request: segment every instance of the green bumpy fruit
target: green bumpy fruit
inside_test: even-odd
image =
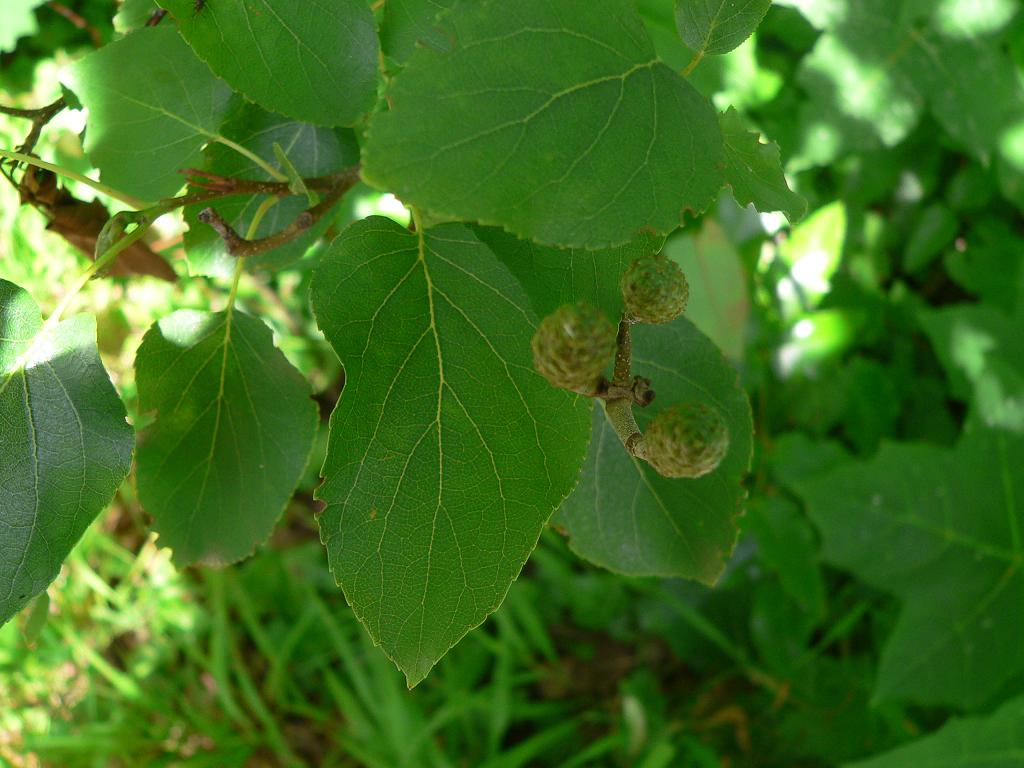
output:
[[[623,275],[620,286],[627,313],[635,320],[651,324],[667,323],[682,315],[686,307],[689,295],[689,285],[683,272],[675,262],[660,254],[652,254],[638,258],[633,262]]]
[[[602,311],[586,303],[564,305],[541,321],[532,340],[534,366],[552,385],[572,391],[590,393],[594,391],[603,373],[614,356],[616,348],[616,330]]]
[[[717,411],[705,405],[696,403],[673,404],[657,414],[650,424],[644,436],[647,461],[663,476],[677,478],[695,478],[708,474],[717,468],[728,452],[729,438],[727,425]]]

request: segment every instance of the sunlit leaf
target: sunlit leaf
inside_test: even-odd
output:
[[[95,518],[109,503],[130,469],[134,435],[126,420],[125,408],[102,365],[96,345],[96,322],[92,316],[80,315],[45,326],[36,305],[27,292],[10,282],[0,280],[0,507],[0,625],[6,622],[56,579],[62,563]]]

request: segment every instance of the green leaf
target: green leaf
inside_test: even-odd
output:
[[[719,119],[724,141],[726,165],[725,170],[725,181],[732,189],[737,202],[743,205],[752,204],[760,212],[783,211],[791,222],[797,222],[807,211],[807,202],[790,189],[784,175],[778,146],[773,143],[762,143],[757,133],[746,130],[737,110],[730,108]]]
[[[126,420],[125,408],[102,365],[96,345],[96,325],[94,317],[82,315],[44,326],[38,308],[26,290],[0,279],[0,489],[0,626],[11,618],[56,579],[62,563],[94,519],[108,505],[130,469],[134,435]]]
[[[750,307],[747,278],[737,249],[729,240],[724,229],[714,219],[706,218],[696,232],[691,234],[686,230],[672,237],[666,245],[664,253],[676,262],[688,277],[691,289],[685,316],[732,359],[738,361],[743,358]]]
[[[269,536],[304,471],[319,420],[307,383],[273,344],[271,332],[264,322],[237,311],[215,313],[181,310],[160,320],[147,332],[136,356],[136,372],[141,412],[156,411],[156,421],[140,435],[137,472],[138,493],[143,506],[153,515],[159,543],[173,549],[173,558],[180,566],[199,562],[223,566],[246,557]]]
[[[303,121],[323,125],[354,125],[374,104],[377,90],[379,49],[375,21],[366,0],[332,0],[326,3],[295,3],[291,0],[210,0],[198,11],[194,0],[161,0],[161,5],[175,15],[182,36],[213,71],[254,102],[267,109]]]
[[[216,132],[227,111],[232,92],[228,85],[214,76],[168,24],[153,28],[141,29],[90,54],[70,67],[67,83],[90,112],[84,148],[106,184],[149,201],[174,194],[184,183],[178,171],[195,163],[204,144],[217,138]]]
[[[757,541],[760,560],[777,573],[782,587],[805,612],[818,619],[824,615],[826,590],[818,560],[818,547],[813,529],[796,504],[782,496],[757,496],[748,506],[742,520],[743,531],[752,533]]]
[[[12,51],[16,46],[18,39],[22,37],[35,34],[38,30],[35,12],[36,7],[42,4],[42,0],[7,0],[4,10],[3,23],[0,27],[0,52]]]
[[[936,732],[902,747],[856,763],[848,764],[848,768],[989,768],[1018,768],[1024,761],[1024,697],[1019,697],[1008,702],[989,716],[952,719]]]
[[[381,46],[385,54],[401,64],[405,63],[418,45],[444,46],[446,41],[437,31],[434,22],[439,15],[455,5],[456,0],[388,0],[384,7],[380,33]]]
[[[522,240],[500,229],[489,227],[475,227],[474,232],[510,270],[524,288],[537,315],[543,318],[564,304],[585,301],[603,309],[610,319],[617,319],[622,311],[623,302],[620,286],[621,277],[630,264],[640,256],[660,252],[664,238],[646,234],[623,246],[605,250],[560,249],[539,245],[530,241]]]
[[[944,203],[934,203],[922,211],[921,215],[912,231],[904,253],[904,268],[910,272],[918,272],[932,263],[955,238],[959,231],[959,221],[949,208]]]
[[[537,320],[515,278],[469,230],[459,225],[443,225],[427,231],[422,239],[389,220],[374,216],[350,226],[332,245],[312,282],[312,301],[319,325],[345,365],[346,387],[331,419],[330,443],[318,497],[327,503],[319,520],[330,563],[348,601],[373,638],[415,686],[456,642],[497,608],[534,547],[544,524],[575,483],[588,440],[590,401],[552,388],[533,370],[529,345]]]
[[[807,134],[831,133],[830,151],[815,158],[818,163],[827,163],[840,153],[884,146],[891,147],[903,140],[917,124],[924,107],[924,98],[908,65],[914,44],[911,24],[890,0],[851,0],[839,4],[835,15],[809,55],[801,60],[797,78],[811,97],[805,107],[804,120]]]
[[[989,163],[1005,129],[1024,118],[1024,91],[1017,76],[1015,64],[1002,48],[987,40],[950,40],[939,32],[931,31],[913,36],[914,44],[909,52],[907,66],[919,90],[928,100],[932,112],[941,126],[960,144],[985,163]]]
[[[389,96],[392,109],[373,116],[365,149],[363,172],[366,181],[445,218],[499,225],[519,236],[547,245],[594,248],[626,244],[643,230],[662,234],[678,227],[683,210],[702,211],[722,187],[723,148],[713,108],[688,83],[658,61],[647,33],[628,0],[594,0],[583,5],[565,0],[523,0],[514,4],[486,0],[464,5],[438,22],[445,30],[448,49],[420,48],[393,81]]]
[[[849,462],[833,470],[795,483],[823,537],[823,559],[850,571],[873,586],[894,593],[903,600],[903,610],[882,654],[875,696],[973,708],[985,702],[1007,680],[1024,670],[1024,645],[1019,642],[1024,625],[1019,606],[1024,603],[1023,543],[1024,511],[1019,500],[1024,497],[1024,437],[971,425],[954,450],[926,444],[885,444],[869,462]]]
[[[985,305],[955,305],[943,309],[921,312],[921,323],[949,377],[956,395],[973,403],[981,419],[989,425],[1024,433],[1024,336],[1020,333],[1024,322],[1024,308],[1012,316]]]
[[[279,143],[292,159],[299,173],[305,177],[325,176],[358,163],[359,149],[353,132],[348,129],[330,129],[294,121],[266,111],[252,104],[245,104],[226,121],[221,130],[224,136],[265,160],[274,156],[274,145]],[[211,203],[185,206],[185,221],[190,226],[184,238],[190,274],[230,278],[234,270],[235,257],[228,253],[223,240],[210,226],[199,221],[197,215]],[[268,174],[250,159],[216,142],[203,151],[202,169],[217,174],[251,180],[270,181]],[[282,268],[300,258],[306,250],[329,226],[331,218],[325,216],[318,224],[291,242],[246,260],[246,269]],[[254,216],[264,198],[260,196],[239,196],[217,200],[211,204],[243,237],[248,234]],[[255,238],[266,237],[285,228],[310,204],[304,195],[293,195],[282,199],[266,213],[256,230]]]
[[[736,48],[752,34],[766,14],[771,4],[771,0],[676,0],[676,22],[679,33],[685,43],[699,56],[724,54]]]
[[[684,318],[667,325],[633,327],[633,372],[651,378],[658,397],[650,408],[634,410],[641,430],[657,411],[672,404],[687,401],[705,402],[720,411],[729,428],[730,444],[727,456],[715,471],[699,479],[670,479],[659,476],[648,464],[628,456],[600,407],[593,410],[594,433],[579,485],[559,511],[555,521],[569,533],[571,548],[580,556],[606,568],[631,576],[649,575],[687,577],[712,585],[721,574],[738,535],[737,519],[745,493],[741,483],[749,467],[752,453],[752,421],[749,403],[735,372],[712,342]]]

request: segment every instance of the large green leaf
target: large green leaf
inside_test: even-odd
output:
[[[650,408],[634,410],[641,430],[658,410],[681,401],[705,402],[720,412],[730,429],[729,454],[715,471],[699,479],[670,479],[662,477],[647,464],[627,454],[600,407],[593,410],[593,436],[579,485],[559,511],[555,521],[569,533],[571,549],[586,559],[617,572],[635,576],[646,575],[688,577],[712,585],[721,574],[738,536],[737,519],[745,493],[742,483],[752,456],[752,421],[749,403],[736,374],[712,342],[683,317],[668,325],[634,327],[633,336],[633,373],[651,378],[657,398]]]
[[[377,90],[378,42],[373,14],[365,0],[329,0],[313,3],[296,3],[292,0],[210,0],[199,11],[194,0],[161,0],[161,5],[176,16],[181,34],[211,69],[247,97],[267,109],[303,121],[326,125],[352,125],[374,105]]]
[[[752,204],[759,212],[783,211],[792,223],[801,218],[807,210],[807,202],[790,189],[783,173],[779,149],[775,143],[762,143],[758,134],[747,130],[736,110],[731,108],[719,117],[723,136],[726,160],[725,181],[730,186],[737,201],[744,205]]]
[[[1024,696],[1010,701],[989,716],[965,718],[954,718],[934,733],[908,745],[869,759],[850,764],[848,768],[1019,768],[1024,762]]]
[[[538,315],[545,316],[564,304],[585,301],[603,309],[610,318],[616,320],[622,311],[623,301],[620,288],[621,277],[630,264],[638,257],[660,251],[663,243],[663,238],[647,234],[623,246],[603,250],[557,249],[520,239],[502,230],[491,227],[477,227],[474,232],[508,268],[522,285]]]
[[[685,43],[699,56],[724,54],[737,47],[752,34],[766,14],[771,4],[771,0],[676,0],[676,20],[679,33]]]
[[[92,521],[107,506],[130,468],[134,434],[126,420],[124,407],[100,361],[96,345],[96,319],[82,314],[51,326],[42,324],[39,309],[27,292],[12,283],[0,280],[0,507],[0,625],[6,622],[57,577],[62,563]]]
[[[440,216],[500,225],[517,235],[549,245],[596,248],[625,244],[643,230],[665,233],[678,227],[683,210],[703,210],[722,186],[723,149],[714,109],[694,88],[658,60],[646,31],[629,0],[594,0],[585,4],[561,0],[524,0],[514,3],[485,0],[462,6],[439,21],[449,45],[444,49],[425,47],[416,51],[389,91],[390,111],[377,114],[371,122],[362,171],[366,180]]]
[[[168,24],[137,31],[86,56],[71,67],[66,81],[90,112],[84,145],[94,165],[100,170],[103,181],[124,192],[150,201],[175,193],[184,183],[178,171],[197,162],[202,145],[217,137],[216,131],[227,112],[232,93],[228,85],[214,76]]]
[[[1005,681],[1024,670],[1024,619],[1019,608],[1024,602],[1024,543],[1021,532],[1024,527],[1024,473],[1024,437],[971,425],[954,450],[923,444],[885,444],[870,462],[852,462],[796,483],[823,538],[823,558],[902,598],[904,608],[883,652],[875,696],[903,698],[923,703],[976,707],[996,692]]]
[[[333,243],[312,283],[312,300],[318,323],[346,366],[346,387],[331,420],[329,448],[318,497],[327,503],[319,522],[331,566],[354,612],[414,686],[456,642],[497,608],[532,550],[546,521],[574,485],[588,440],[590,401],[552,388],[532,368],[529,342],[537,320],[515,278],[466,227],[443,224],[418,237],[390,220],[373,217],[352,225]]]
[[[141,411],[156,411],[156,421],[140,435],[137,474],[140,501],[153,516],[161,544],[172,548],[175,562],[182,566],[199,562],[216,565],[228,564],[248,556],[269,534],[302,476],[319,422],[308,384],[273,344],[271,331],[263,322],[233,309],[216,314],[182,309],[156,323],[145,335],[135,360]]]
[[[439,14],[455,5],[456,0],[389,0],[384,7],[380,33],[381,46],[385,53],[399,63],[405,63],[412,54],[417,45],[444,45],[444,37],[438,38],[438,34],[434,26],[434,22]]]
[[[348,129],[329,129],[295,121],[265,111],[253,104],[246,104],[225,123],[222,134],[264,159],[274,158],[274,143],[280,145],[300,174],[307,178],[326,175],[358,163],[359,149],[353,132]],[[189,226],[185,241],[190,274],[230,277],[234,269],[235,258],[228,253],[223,240],[212,227],[199,221],[198,214],[211,203],[185,207],[185,218]],[[203,153],[203,169],[221,175],[253,180],[269,181],[269,176],[250,159],[220,144],[212,144]],[[291,242],[246,260],[246,268],[253,269],[283,266],[298,259],[330,223],[330,217],[324,217],[319,224]],[[256,238],[266,237],[285,228],[310,204],[305,195],[294,195],[282,199],[264,216],[255,233]],[[248,234],[253,217],[265,198],[257,196],[239,196],[216,201],[212,204],[219,214],[244,236]]]

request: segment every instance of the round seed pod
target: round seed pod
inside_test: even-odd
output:
[[[541,321],[532,339],[534,366],[552,385],[572,391],[592,392],[614,355],[616,348],[616,333],[614,327],[602,311],[586,303],[564,305]]]
[[[673,404],[657,414],[651,422],[644,436],[647,460],[662,476],[677,478],[695,478],[708,474],[716,469],[728,452],[729,440],[728,428],[720,414],[715,410],[703,404],[695,403]]]
[[[689,295],[689,286],[683,271],[675,262],[660,254],[652,254],[636,259],[623,275],[620,285],[627,313],[640,322],[655,324],[671,322],[685,311]]]

